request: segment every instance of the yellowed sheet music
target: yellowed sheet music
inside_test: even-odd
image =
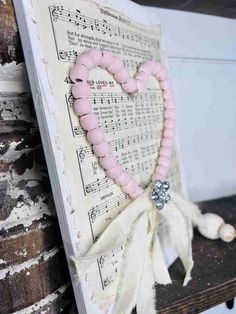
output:
[[[48,110],[56,125],[57,137],[53,139],[63,156],[64,167],[64,175],[69,193],[70,211],[65,214],[69,227],[70,239],[64,239],[65,245],[69,243],[77,257],[83,254],[91,243],[96,241],[104,229],[116,215],[126,207],[130,200],[117,184],[106,176],[86,139],[85,133],[80,126],[79,121],[73,110],[73,98],[70,91],[72,84],[68,75],[70,68],[75,61],[76,56],[92,47],[109,50],[123,59],[126,67],[134,74],[138,65],[146,60],[153,59],[162,61],[164,57],[162,47],[161,27],[142,26],[134,22],[128,17],[106,6],[102,6],[93,2],[76,0],[72,1],[47,0],[41,1],[32,1],[37,26],[44,57],[42,62],[46,68],[50,90],[55,98],[55,104],[47,103],[44,110]],[[90,73],[89,82],[92,90],[91,97],[93,109],[98,115],[100,124],[111,147],[118,160],[131,175],[144,187],[148,184],[154,169],[157,159],[163,125],[163,106],[162,93],[156,80],[150,79],[147,87],[142,93],[131,95],[125,93],[110,74],[102,69],[95,69]],[[112,286],[116,279],[123,247],[119,247],[109,254],[98,258],[97,263],[91,271],[93,275],[93,282],[89,281],[88,286],[94,286],[99,295],[109,290],[108,297],[114,293]],[[173,188],[180,190],[180,177],[177,157],[174,153],[170,176]],[[91,300],[97,301],[97,296],[88,296]],[[60,188],[63,194],[63,183]],[[60,157],[55,155],[55,159]]]

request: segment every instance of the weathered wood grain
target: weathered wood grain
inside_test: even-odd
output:
[[[3,1],[0,1],[0,64],[11,63],[9,62],[15,61],[18,63],[23,61],[23,54],[18,29],[16,23],[15,15],[13,6],[11,0],[7,0]]]
[[[5,81],[4,89],[0,94],[0,314],[12,313],[19,310],[21,314],[34,313],[56,313],[63,312],[68,313],[75,304],[69,278],[68,269],[63,248],[45,160],[31,95],[29,91],[21,45],[13,8],[11,0],[0,1],[0,81]]]
[[[52,250],[40,255],[34,259],[30,259],[23,264],[19,264],[16,266],[7,268],[7,273],[3,272],[5,276],[2,280],[1,275],[0,280],[1,302],[0,313],[10,313],[27,307],[39,301],[55,291],[65,282],[66,277],[68,280],[67,267],[64,255],[61,249],[52,249]],[[58,273],[58,269],[64,270]]]
[[[32,123],[19,120],[13,121],[0,121],[0,142],[2,143],[0,177],[0,289],[1,293],[0,304],[0,313],[9,313],[27,308],[31,308],[35,303],[50,300],[49,296],[69,280],[68,268],[65,258],[54,206],[41,143],[38,131]],[[66,300],[62,297],[53,307],[45,302],[44,306],[49,313],[55,311],[59,305],[62,310],[64,301],[66,307],[74,302],[73,295],[70,291],[70,295]]]
[[[52,249],[57,246],[60,239],[60,235],[58,226],[55,221],[50,221],[48,218],[43,220],[39,223],[34,224],[34,228],[20,233],[18,235],[14,231],[14,236],[10,236],[1,239],[0,246],[0,253],[1,259],[5,261],[2,265],[0,262],[0,269],[4,268],[11,265],[16,264],[22,263],[30,259],[35,258],[44,252],[48,251]]]
[[[70,285],[70,283],[66,283],[45,298],[41,300],[33,305],[26,308],[22,311],[18,312],[18,314],[26,314],[30,313],[39,314],[45,313],[43,314],[48,314],[67,313],[74,314],[78,313],[76,309],[75,304],[71,304],[71,299],[72,289]]]

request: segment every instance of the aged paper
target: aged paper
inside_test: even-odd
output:
[[[32,3],[39,37],[43,52],[42,62],[46,69],[50,91],[55,99],[55,103],[44,104],[44,110],[50,112],[50,116],[56,126],[56,137],[52,139],[60,152],[61,156],[54,155],[55,160],[62,157],[64,165],[63,175],[67,184],[67,201],[69,205],[69,212],[63,213],[67,221],[67,227],[61,224],[61,228],[68,228],[70,238],[63,236],[64,244],[73,248],[73,254],[78,257],[84,254],[91,243],[95,242],[106,227],[131,201],[128,197],[115,182],[107,177],[95,157],[76,116],[73,110],[73,98],[70,91],[72,83],[68,75],[70,68],[76,60],[76,56],[92,47],[109,50],[123,59],[126,66],[133,75],[137,70],[137,66],[146,60],[153,59],[162,61],[163,56],[161,32],[161,26],[149,27],[139,25],[126,16],[116,11],[93,2],[76,0],[68,2],[56,0],[34,1]],[[94,69],[89,78],[89,83],[92,89],[91,100],[93,107],[99,118],[100,125],[103,129],[117,159],[142,187],[147,187],[154,169],[157,159],[163,125],[163,106],[162,93],[156,80],[150,79],[147,87],[142,93],[131,95],[124,93],[120,86],[109,73],[101,69]],[[114,294],[113,287],[117,277],[123,246],[120,246],[105,256],[99,257],[95,266],[90,270],[93,280],[88,282],[88,286],[93,286],[93,290],[108,297]],[[174,153],[170,176],[173,189],[180,189],[180,176],[177,158]],[[96,295],[90,295],[89,301],[98,301]],[[59,182],[62,195],[64,193],[62,183]]]

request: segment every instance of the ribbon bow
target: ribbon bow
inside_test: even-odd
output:
[[[184,266],[186,273],[183,285],[187,284],[191,278],[191,271],[193,266],[192,251],[192,222],[198,225],[201,221],[202,214],[197,206],[185,200],[179,195],[171,190],[168,195],[169,185],[165,182],[156,182],[153,191],[150,185],[141,196],[131,202],[107,227],[96,242],[91,246],[83,257],[77,258],[73,257],[79,279],[88,271],[91,265],[97,261],[100,257],[125,244],[123,254],[120,271],[117,279],[115,296],[113,301],[114,305],[112,313],[117,314],[130,314],[135,305],[138,314],[150,314],[155,313],[155,302],[154,287],[155,283],[162,284],[168,284],[172,282],[166,264],[159,238],[159,231],[160,221],[163,219],[167,226],[170,239],[174,247]]]

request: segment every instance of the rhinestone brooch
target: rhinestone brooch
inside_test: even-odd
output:
[[[151,196],[152,201],[154,202],[156,206],[159,210],[163,209],[164,205],[169,202],[171,198],[168,192],[170,185],[168,181],[163,181],[157,180],[154,185],[153,188]]]

